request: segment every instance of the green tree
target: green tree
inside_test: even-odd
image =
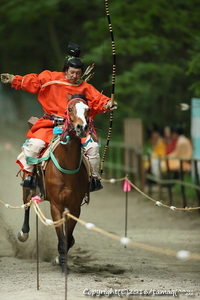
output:
[[[154,121],[161,126],[165,125],[169,122],[184,122],[189,130],[190,112],[180,112],[176,107],[180,102],[190,103],[191,96],[194,96],[194,92],[190,87],[195,87],[195,94],[197,97],[200,92],[200,81],[195,82],[195,77],[191,75],[193,70],[198,75],[200,66],[199,43],[199,31],[200,3],[195,0],[191,1],[177,0],[173,1],[159,0],[153,0],[151,3],[146,0],[139,1],[113,1],[111,5],[112,12],[117,52],[117,74],[116,93],[117,99],[120,105],[119,117],[138,117],[142,118],[146,126],[150,126]],[[90,42],[93,49],[93,53],[98,53],[98,48],[94,48],[95,42],[93,32],[90,32]],[[103,32],[103,21],[99,20],[99,27]],[[88,27],[93,28],[91,20]]]
[[[176,107],[181,102],[190,103],[191,96],[200,97],[200,83],[198,76],[200,69],[199,40],[200,22],[200,2],[196,0],[187,1],[183,0],[170,1],[166,0],[139,0],[133,1],[109,0],[109,8],[115,37],[117,58],[116,99],[119,104],[119,108],[114,114],[114,133],[117,137],[122,131],[122,119],[128,117],[142,118],[146,127],[155,122],[162,127],[169,122],[180,123],[185,123],[189,133],[190,111],[184,112],[179,111]],[[66,51],[67,44],[72,41],[81,45],[83,59],[86,65],[95,61],[95,77],[91,80],[92,84],[109,96],[111,89],[112,57],[111,44],[104,4],[103,0],[88,1],[84,0],[77,0],[73,2],[64,0],[41,0],[37,1],[31,0],[24,2],[17,0],[6,1],[0,0],[1,5],[0,16],[1,20],[0,31],[1,42],[0,47],[0,71],[24,74],[32,72],[39,72],[44,69],[61,70]],[[96,124],[106,131],[108,126],[107,122],[102,123],[102,117],[98,115]]]

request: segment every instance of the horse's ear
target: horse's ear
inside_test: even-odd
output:
[[[74,94],[68,93],[66,97],[67,97],[67,100],[68,102],[72,99],[73,95]]]

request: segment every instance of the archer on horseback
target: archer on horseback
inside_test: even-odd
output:
[[[117,103],[112,104],[111,98],[104,95],[97,90],[90,84],[83,80],[83,75],[84,64],[79,57],[80,57],[80,49],[78,45],[71,42],[68,47],[68,53],[70,56],[65,59],[64,63],[63,72],[53,72],[46,70],[39,74],[30,74],[23,76],[5,73],[1,74],[1,81],[4,83],[10,83],[12,88],[21,89],[31,93],[38,94],[38,99],[45,113],[44,116],[36,121],[27,134],[28,139],[22,147],[22,151],[17,158],[17,162],[20,166],[21,170],[27,175],[21,185],[26,188],[30,189],[34,189],[34,179],[32,175],[34,166],[30,164],[27,164],[26,157],[38,157],[41,152],[51,141],[53,134],[53,129],[55,125],[55,120],[60,120],[64,122],[66,117],[65,113],[67,105],[67,94],[84,94],[90,109],[90,116],[92,120],[95,117],[97,113],[104,113],[113,110],[117,108]],[[91,191],[95,191],[102,188],[99,172],[98,173],[100,160],[99,151],[99,146],[96,140],[95,142],[90,135],[88,135],[84,144],[86,154],[92,166],[92,182]]]

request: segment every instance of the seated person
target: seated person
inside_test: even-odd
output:
[[[168,125],[164,127],[164,140],[166,144],[166,155],[168,155],[175,149],[176,141],[177,143],[177,138],[173,133],[173,127],[170,125]]]
[[[117,108],[117,103],[112,101],[110,98],[100,92],[90,84],[83,78],[87,72],[84,72],[84,64],[80,58],[80,47],[76,44],[70,43],[68,47],[68,52],[69,56],[65,59],[62,72],[59,72],[46,70],[38,74],[31,73],[24,76],[5,73],[1,74],[1,81],[4,83],[10,83],[12,88],[19,90],[21,89],[28,92],[38,95],[38,100],[42,106],[45,114],[50,116],[49,118],[43,117],[37,120],[36,122],[27,133],[28,140],[22,147],[22,151],[17,158],[17,162],[22,170],[25,174],[25,178],[21,185],[26,188],[30,189],[34,189],[33,165],[28,163],[27,164],[26,156],[37,158],[40,153],[50,142],[52,138],[54,125],[53,118],[55,117],[66,118],[67,98],[69,94],[83,94],[87,100],[87,103],[90,109],[90,116],[93,120],[97,113],[105,113]],[[86,146],[86,154],[92,166],[92,192],[102,188],[100,174],[98,173],[100,156],[99,155],[99,146],[97,142],[93,141]]]
[[[180,171],[180,160],[175,158],[190,159],[192,158],[193,149],[192,144],[190,140],[184,136],[183,131],[184,130],[180,127],[176,127],[173,134],[174,138],[178,140],[177,141],[174,150],[170,153],[168,155],[169,158],[173,158],[175,159],[169,159],[168,162],[170,171],[171,170],[176,171]],[[186,171],[190,170],[191,166],[191,162],[189,161],[183,161],[183,170]],[[167,169],[166,161],[163,161],[162,164],[162,171],[166,171]]]
[[[166,144],[160,132],[157,128],[154,128],[151,133],[149,141],[151,144],[150,164],[151,165],[148,165],[146,164],[145,168],[150,170],[147,170],[153,175],[157,176],[158,177],[160,173],[160,169],[159,164],[160,158],[165,156],[166,154]]]

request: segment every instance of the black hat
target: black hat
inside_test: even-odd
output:
[[[83,73],[84,63],[78,58],[80,55],[80,49],[79,45],[78,45],[74,43],[70,42],[69,46],[68,44],[67,53],[70,55],[65,59],[64,63],[63,72],[64,72],[70,67],[83,69],[82,70]]]
[[[70,56],[77,57],[81,56],[80,55],[80,51],[81,53],[80,49],[79,45],[78,45],[74,43],[70,42],[69,46],[68,44],[67,52]]]

